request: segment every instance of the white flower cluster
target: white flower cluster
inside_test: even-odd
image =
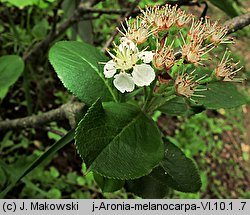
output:
[[[192,96],[196,96],[195,92],[200,80],[196,80],[196,75],[189,76],[186,65],[191,64],[195,67],[208,65],[209,57],[206,55],[223,43],[232,43],[231,39],[226,37],[227,33],[227,28],[219,25],[218,21],[213,22],[207,17],[197,20],[192,14],[188,14],[176,6],[167,5],[163,6],[146,7],[145,10],[141,9],[141,15],[137,16],[134,20],[130,18],[121,23],[122,28],[117,30],[122,34],[119,45],[115,45],[113,51],[107,50],[112,59],[105,64],[104,69],[104,75],[107,79],[114,77],[113,84],[122,93],[134,91],[135,87],[149,86],[157,77],[160,84],[171,84],[170,80],[174,82],[175,92],[177,94],[191,99]],[[240,62],[234,63],[232,59],[228,57],[227,50],[221,61],[217,66],[211,76],[213,80],[228,81],[242,81],[243,79],[235,77],[242,68],[235,68]],[[185,71],[180,74],[180,71],[175,72],[171,71],[174,65],[182,65]],[[145,50],[148,44],[153,51]],[[179,58],[175,53],[180,53]],[[158,73],[156,78],[155,69]]]
[[[149,63],[152,61],[154,53],[151,51],[146,51],[144,50],[140,51],[134,42],[124,37],[121,38],[121,43],[119,46],[115,46],[114,51],[116,53],[112,54],[109,50],[108,52],[112,58],[112,59],[105,64],[104,69],[104,74],[106,78],[110,78],[114,76],[114,80],[113,82],[115,87],[122,93],[126,92],[130,92],[134,90],[135,85],[140,86],[149,86],[151,82],[155,79],[155,74],[154,70]]]

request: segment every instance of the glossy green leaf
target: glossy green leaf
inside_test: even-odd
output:
[[[126,190],[135,194],[143,198],[150,199],[157,199],[166,197],[169,191],[169,187],[167,183],[168,182],[167,177],[168,177],[165,173],[164,169],[162,167],[158,166],[159,167],[154,168],[152,172],[148,175],[142,177],[138,179],[126,181],[126,185],[125,186]]]
[[[166,183],[172,188],[179,191],[186,192],[198,192],[201,187],[201,181],[199,173],[197,168],[195,164],[191,159],[186,157],[184,153],[175,145],[166,140],[165,141],[165,153],[163,161],[160,164],[167,174],[168,178],[166,178]]]
[[[55,154],[55,153],[68,144],[74,139],[74,129],[73,129],[67,133],[67,134],[54,144],[45,152],[39,157],[35,160],[20,173],[21,174],[15,175],[14,181],[13,179],[11,183],[0,193],[0,198],[2,198],[14,187],[16,183],[29,173],[34,169],[40,165],[45,161]]]
[[[182,97],[177,96],[172,99],[166,102],[165,104],[158,108],[161,112],[165,113],[171,116],[186,115],[191,109],[189,105],[183,97]]]
[[[76,148],[86,164],[87,168],[99,174],[109,178],[125,180],[123,179],[134,179],[149,174],[153,167],[154,167],[162,160],[164,152],[164,148],[159,131],[152,119],[148,118],[139,108],[133,105],[124,103],[117,103],[111,102],[102,104],[98,101],[91,107],[85,116],[80,122],[76,130]]]
[[[206,86],[210,90],[204,91],[201,93],[206,97],[197,99],[198,102],[204,106],[209,109],[228,108],[232,108],[240,106],[246,103],[246,100],[243,95],[238,92],[236,87],[233,83],[227,82],[215,82],[211,83]]]
[[[160,107],[159,108],[160,111],[167,114],[171,116],[181,115],[185,115],[189,108],[188,104],[186,103],[184,98],[178,96],[168,101],[163,105]]]
[[[106,62],[107,60],[103,54],[91,45],[85,43],[74,41],[62,41],[55,44],[50,50],[49,55],[49,59],[57,74],[60,79],[66,88],[74,94],[87,105],[92,105],[99,97],[103,101],[109,101],[116,100],[116,97],[108,80],[104,78],[103,71],[103,66],[98,63],[101,62]]]
[[[196,105],[194,105],[184,98],[179,96],[176,96],[176,97],[168,101],[157,109],[164,113],[171,116],[188,116],[202,112],[204,109],[204,107]]]
[[[99,187],[102,189],[102,192],[114,192],[121,189],[125,183],[125,181],[124,180],[110,179],[102,176],[96,173],[94,173],[94,178]]]
[[[24,69],[24,64],[23,59],[16,55],[7,55],[5,56],[0,57],[0,100],[4,98],[6,95],[8,91],[8,88],[16,82],[22,73]]]

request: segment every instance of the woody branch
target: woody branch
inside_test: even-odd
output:
[[[12,129],[16,129],[32,127],[38,127],[42,125],[44,125],[50,122],[55,121],[72,118],[75,115],[82,109],[84,105],[81,103],[77,102],[69,103],[63,105],[56,109],[46,112],[43,113],[39,115],[35,115],[22,118],[14,119],[7,119],[0,121],[0,131],[8,130]],[[242,15],[241,15],[230,20],[224,23],[225,26],[228,26],[228,34],[232,33],[245,27],[249,25],[250,23],[250,12],[247,13]]]

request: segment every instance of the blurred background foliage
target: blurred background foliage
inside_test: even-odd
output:
[[[47,60],[47,52],[49,47],[59,40],[72,40],[83,41],[93,44],[101,50],[114,33],[124,14],[89,14],[88,19],[78,21],[52,41],[41,49],[39,54],[32,58],[26,58],[38,43],[45,40],[62,23],[70,18],[79,4],[89,5],[94,2],[97,9],[106,9],[129,10],[135,1],[112,0],[98,1],[62,0],[0,0],[0,120],[19,118],[48,111],[74,99],[64,88]],[[201,173],[203,185],[201,191],[195,194],[188,194],[175,191],[170,191],[167,198],[250,198],[250,98],[248,104],[242,107],[228,110],[206,111],[191,117],[176,117],[164,115],[159,112],[155,113],[155,119],[168,139],[181,148],[186,155],[196,161]],[[123,190],[112,193],[102,193],[95,183],[92,174],[85,175],[86,170],[72,143],[37,168],[19,182],[15,188],[7,194],[6,198],[139,198],[133,194]],[[5,132],[0,131],[0,191],[22,171],[25,167],[68,131],[70,126],[67,120],[63,120],[39,127]],[[222,0],[194,1],[195,5],[189,6],[184,5],[190,0],[180,1],[176,0],[170,1],[141,0],[138,5],[143,8],[147,5],[163,4],[167,2],[184,4],[182,8],[195,14],[200,15],[204,12],[214,20],[219,19],[223,22],[230,18],[249,11],[250,7],[250,0]],[[247,27],[233,34],[236,44],[231,46],[234,59],[241,60],[245,77],[250,77],[250,66],[249,39],[250,29]],[[250,94],[249,81],[239,87],[248,99]],[[6,65],[12,66],[7,73],[1,72]]]

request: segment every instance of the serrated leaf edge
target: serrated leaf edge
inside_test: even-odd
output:
[[[98,68],[97,68],[92,64],[80,55],[73,51],[69,49],[66,49],[65,47],[61,47],[63,48],[79,57],[83,60],[88,63],[88,64],[98,75],[104,83],[108,89],[115,102],[119,102],[118,101],[112,89],[109,84],[108,84],[106,80],[101,74],[101,73],[98,72]],[[50,49],[49,54],[49,61],[55,70],[56,71],[56,70],[50,56],[51,56],[51,52],[52,48],[56,47],[56,45],[61,44],[67,42],[73,42],[71,41],[62,41],[58,42]],[[59,78],[63,84],[65,88],[71,92],[73,94],[78,97],[72,90],[68,89],[68,88],[63,81],[60,75],[56,72],[56,73]],[[87,45],[89,45],[88,43]]]
[[[91,168],[92,165],[91,164],[87,170],[88,171],[86,172],[91,171],[98,174],[102,176],[110,179],[125,180],[131,180],[140,178],[144,176],[146,176],[152,172],[153,168],[154,168],[159,164],[156,164],[150,171],[140,176],[136,177],[123,177],[125,178],[117,177],[113,177],[105,175],[104,174],[92,169]],[[138,119],[140,115],[144,115],[144,113],[140,111],[140,113],[134,118],[125,126],[124,126],[118,134],[118,135],[115,136],[115,138],[113,138],[111,142],[116,138],[123,133],[123,130],[129,126],[137,120],[137,117]],[[85,118],[89,113],[95,106],[98,103],[99,99],[89,108],[89,109],[85,115],[80,121],[78,124],[79,125]],[[84,160],[80,153],[75,141],[75,143],[74,143],[76,147],[77,153],[79,154],[83,161],[85,161]],[[75,134],[75,140],[78,132],[78,126],[77,126]],[[106,149],[110,143],[102,150],[102,151]],[[154,125],[156,128],[158,127],[154,124]],[[145,116],[148,118],[146,114]],[[100,155],[102,153],[101,151]],[[98,159],[98,156],[97,157]]]

